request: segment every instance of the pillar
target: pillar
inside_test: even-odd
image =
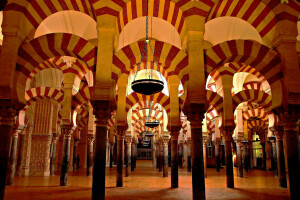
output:
[[[231,141],[232,139],[233,127],[224,127],[223,132],[223,134],[225,138],[225,158],[226,174],[227,184],[227,188],[234,188],[234,180],[233,169],[232,154]]]
[[[124,146],[124,131],[120,129],[120,130],[118,130],[117,147],[117,173],[116,186],[119,187],[123,187],[123,158],[124,150],[123,152]],[[117,128],[119,129],[119,127]]]
[[[273,161],[273,170],[276,177],[278,176],[278,171],[277,162],[277,158],[276,143],[276,139],[274,138],[275,139],[270,139],[270,141],[272,145],[272,156],[271,154]]]
[[[61,131],[63,135],[63,145],[62,158],[61,169],[60,182],[60,186],[67,186],[68,182],[68,173],[69,167],[70,151],[71,137],[73,130],[71,126],[62,126]]]
[[[237,157],[237,161],[238,171],[238,177],[243,177],[243,166],[242,159],[243,161],[242,156],[242,151],[241,146],[242,148],[242,144],[241,140],[237,140],[236,143],[237,152],[236,150]]]
[[[183,166],[183,141],[180,141],[178,145],[178,165],[182,170]]]
[[[192,147],[192,187],[193,199],[196,200],[204,200],[206,199],[205,190],[205,184],[204,167],[203,152],[202,127],[202,123],[204,116],[204,112],[195,112],[197,113],[192,113],[188,115],[188,119],[190,122],[191,127]]]
[[[20,131],[18,130],[14,130],[14,131],[11,138],[12,139],[11,146],[9,161],[8,169],[7,173],[6,184],[8,185],[12,185],[14,183],[14,179],[16,164],[17,149],[18,139],[18,135]]]
[[[77,161],[78,151],[78,147],[79,139],[74,139],[73,155],[73,171],[74,173],[77,169]]]
[[[58,137],[52,137],[52,153],[50,161],[50,175],[53,176],[55,175],[55,167],[56,155],[57,143]]]
[[[163,177],[168,177],[168,145],[169,139],[164,139],[163,142]]]
[[[215,145],[215,152],[216,166],[216,172],[220,172],[220,150],[219,148],[221,139],[220,138],[216,138]]]
[[[6,181],[7,167],[9,158],[9,154],[10,148],[9,150],[10,144],[10,140],[12,132],[12,128],[15,121],[14,116],[16,115],[15,111],[11,108],[1,107],[0,110],[0,130],[1,134],[0,145],[0,200],[4,200],[5,189]]]
[[[283,130],[280,130],[280,127],[279,129],[275,134],[276,140],[276,144],[277,162],[278,172],[279,182],[279,186],[283,188],[286,188],[287,186],[286,176],[285,163],[284,146],[283,143]]]
[[[159,155],[159,150],[160,152],[159,147],[159,142],[158,141],[155,143],[156,147],[156,169],[159,169],[159,160],[160,162]]]
[[[299,188],[300,178],[300,171],[299,150],[299,142],[298,129],[296,124],[297,120],[296,115],[295,117],[292,113],[291,115],[287,116],[286,121],[284,125],[284,140],[285,144],[284,148],[287,162],[289,181],[290,190],[290,194],[291,200],[299,200],[300,198],[300,192]]]
[[[203,156],[204,170],[204,177],[207,178],[207,139],[204,139],[203,142]]]
[[[159,172],[163,172],[163,142],[161,139],[159,142]]]
[[[25,143],[25,134],[26,126],[25,128],[24,126],[23,131],[20,132],[19,137],[19,143],[18,156],[17,163],[16,172],[15,174],[19,176],[22,176],[22,169],[23,165],[22,164],[24,159]]]
[[[98,111],[98,102],[95,102],[94,109],[96,129],[95,132],[95,137],[90,137],[92,141],[91,140],[92,145],[95,140],[96,149],[95,147],[93,174],[92,193],[92,200],[105,200],[105,185],[106,163],[106,159],[107,137],[107,122],[109,118],[110,120],[110,114],[109,109],[105,110],[99,109]]]
[[[113,158],[114,146],[114,142],[110,142],[109,145],[110,143],[110,168],[114,167],[113,166]]]
[[[131,172],[135,171],[134,170],[135,155],[135,147],[136,143],[135,145],[135,139],[133,139],[131,145]]]
[[[92,134],[88,134],[87,139],[87,176],[92,176],[93,172],[93,155],[94,147],[93,143],[94,145],[95,136]]]
[[[178,188],[178,140],[179,130],[171,130],[171,188]]]
[[[131,155],[131,136],[127,137],[129,136],[126,136],[125,141],[125,177],[129,177],[130,175],[130,169],[129,167]]]
[[[262,142],[261,144],[262,148],[262,158],[263,156],[262,161],[262,169],[265,170],[266,170],[266,153],[265,146],[266,148],[265,143],[266,142]]]
[[[249,166],[249,155],[248,144],[249,143],[245,142],[243,144],[243,152],[244,162],[244,166],[245,172],[248,172]]]
[[[191,152],[192,154],[192,147],[191,142],[192,142],[189,138],[187,141],[187,171],[190,172],[192,171],[192,162],[191,164],[192,157]]]

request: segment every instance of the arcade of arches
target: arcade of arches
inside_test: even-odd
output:
[[[181,172],[185,170],[190,193],[188,199],[205,200],[210,186],[205,184],[213,167],[217,176],[224,176],[224,187],[236,189],[227,190],[228,197],[237,190],[236,180],[246,179],[258,173],[271,175],[269,184],[276,182],[271,199],[276,199],[276,191],[286,190],[286,199],[300,200],[300,164],[299,141],[300,99],[300,70],[299,65],[300,45],[300,3],[296,0],[148,0],[121,0],[3,0],[0,5],[1,10],[0,61],[0,200],[4,200],[12,185],[36,177],[58,176],[56,186],[67,186],[69,172],[84,171],[83,178],[91,177],[90,199],[104,199],[109,168],[115,168],[116,187],[123,187],[124,177],[131,176],[134,183],[134,176],[143,160],[152,160],[151,171],[162,172],[160,178],[170,177],[170,188],[180,188]],[[162,91],[151,96],[147,96],[133,92],[130,85],[138,71],[137,79],[145,76],[153,69],[153,77],[165,83]],[[149,8],[149,35],[154,54],[143,60],[142,52],[145,41],[146,12]],[[150,119],[158,121],[159,125],[153,128],[146,127],[145,122]],[[15,189],[15,193],[26,188],[26,184]],[[70,180],[76,181],[76,177],[71,176]]]

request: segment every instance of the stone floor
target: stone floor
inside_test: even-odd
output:
[[[149,199],[178,200],[183,200],[192,199],[191,180],[191,173],[186,172],[186,169],[180,169],[179,174],[179,189],[170,189],[170,168],[168,178],[162,178],[162,173],[157,172],[150,161],[138,161],[136,170],[131,175],[131,177],[124,177],[124,188],[115,188],[115,180],[116,168],[111,169],[107,168],[106,191],[106,199],[111,200],[119,199],[126,200],[145,200]],[[261,199],[273,200],[289,199],[289,193],[288,189],[278,188],[278,180],[274,177],[272,172],[257,170],[252,170],[248,173],[244,173],[244,178],[237,178],[235,168],[235,189],[227,189],[226,184],[225,169],[222,169],[220,173],[216,173],[214,169],[208,169],[208,177],[206,180],[206,193],[207,199],[224,200],[234,199],[238,200],[247,199],[263,200]],[[51,177],[15,177],[15,185],[11,186],[7,186],[5,200],[90,200],[91,196],[92,177],[88,177],[84,176],[84,170],[73,173],[69,173],[69,186],[65,187],[58,186],[59,182],[59,175]]]

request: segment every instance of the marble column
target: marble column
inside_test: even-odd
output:
[[[4,200],[5,189],[6,181],[7,167],[8,167],[10,146],[10,142],[12,131],[13,125],[15,122],[14,116],[16,115],[16,111],[12,108],[0,107],[0,130],[1,134],[0,145],[0,200]]]
[[[232,152],[231,144],[233,129],[233,127],[224,127],[223,132],[223,134],[225,138],[225,158],[226,174],[227,184],[227,188],[234,188],[234,178],[233,169]]]
[[[187,141],[187,171],[190,172],[192,171],[192,162],[191,164],[192,157],[191,152],[192,154],[192,144],[191,144],[192,142],[189,138]]]
[[[261,143],[262,149],[262,169],[265,170],[266,170],[266,153],[265,146],[265,142],[263,142]]]
[[[25,126],[21,132],[20,131],[19,138],[19,143],[18,154],[17,163],[16,172],[15,174],[19,176],[22,176],[23,166],[22,164],[24,159],[25,143],[25,132],[26,128]]]
[[[163,139],[163,177],[168,177],[168,147],[169,139]]]
[[[58,137],[52,137],[52,154],[50,160],[50,175],[53,176],[55,175],[55,169],[56,159],[56,155],[57,143]]]
[[[275,138],[271,138],[273,139],[270,139],[270,141],[272,145],[272,156],[271,154],[273,161],[273,168],[274,174],[277,178],[278,174],[277,159],[276,143],[276,139]]]
[[[192,187],[193,199],[196,200],[204,200],[206,199],[205,190],[205,182],[204,169],[203,150],[202,127],[202,123],[204,116],[204,112],[195,112],[197,113],[192,113],[188,115],[188,119],[190,122],[191,127],[192,147]]]
[[[220,138],[217,138],[215,142],[215,151],[216,167],[216,172],[220,172],[220,161],[221,163],[220,158],[220,147],[219,149],[221,140]]]
[[[117,147],[117,171],[116,186],[119,187],[123,187],[123,164],[124,146],[124,138],[125,130],[120,130],[122,129],[118,130]]]
[[[183,141],[179,141],[178,148],[178,164],[179,168],[181,168],[182,170],[183,166]]]
[[[203,142],[203,155],[204,169],[204,177],[207,178],[207,139],[204,139]]]
[[[110,153],[110,159],[109,157],[110,161],[109,159],[110,163],[110,168],[114,167],[113,166],[113,159],[114,145],[115,142],[111,142],[109,143],[110,145],[110,151],[109,149]]]
[[[64,139],[63,140],[63,145],[62,158],[61,169],[60,182],[60,186],[67,186],[68,182],[69,161],[70,157],[70,152],[71,136],[73,132],[73,130],[71,126],[62,126],[61,131],[63,135]]]
[[[74,139],[73,154],[73,172],[77,171],[77,161],[78,151],[78,147],[79,139]]]
[[[135,147],[136,143],[135,145],[135,140],[133,137],[131,145],[131,172],[133,172],[135,167],[134,168],[135,158]]]
[[[181,130],[171,130],[171,188],[178,188],[178,181],[179,183],[178,176],[178,139],[179,131]]]
[[[284,134],[283,130],[279,129],[275,134],[276,140],[276,144],[277,162],[278,172],[279,182],[279,186],[283,188],[286,188],[287,186],[286,174],[285,165],[284,145],[283,142],[283,134]]]
[[[248,146],[248,142],[243,142],[243,152],[244,162],[244,166],[245,172],[248,172],[249,168],[249,153]]]
[[[243,161],[242,156],[242,148],[241,150],[242,145],[242,141],[240,140],[236,140],[236,148],[237,148],[236,152],[238,171],[238,177],[243,177],[243,166],[242,159]]]
[[[163,172],[163,142],[161,139],[159,142],[159,172]]]
[[[155,143],[156,147],[156,169],[159,169],[159,160],[160,162],[159,155],[159,150],[160,152],[159,147],[159,142],[158,141]]]
[[[14,131],[11,137],[11,148],[10,152],[9,163],[7,173],[6,184],[8,185],[12,185],[14,182],[14,178],[16,165],[17,147],[18,141],[18,137],[20,130],[14,130]]]
[[[130,175],[130,168],[129,163],[130,165],[131,151],[131,136],[128,137],[127,135],[125,138],[125,177],[129,177]]]
[[[297,124],[297,116],[299,116],[299,112],[298,115],[294,115],[295,113],[290,114],[292,115],[286,116],[284,127],[284,143],[285,141],[284,149],[286,157],[286,161],[288,170],[290,193],[291,200],[299,200],[300,198],[300,191],[299,187],[300,183],[300,171],[299,150],[299,134]]]
[[[94,159],[93,157],[94,145],[93,145],[95,140],[95,136],[92,134],[88,134],[87,139],[87,176],[92,176],[93,172],[93,159]]]
[[[106,164],[106,160],[107,138],[107,121],[111,118],[109,110],[96,110],[95,108],[97,108],[97,103],[95,102],[94,109],[95,117],[96,118],[95,122],[96,126],[95,135],[94,137],[90,137],[92,141],[91,142],[92,144],[95,140],[95,154],[93,164],[94,162],[93,171],[92,195],[92,200],[105,200],[105,184]]]

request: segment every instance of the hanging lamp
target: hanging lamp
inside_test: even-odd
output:
[[[159,126],[159,122],[155,119],[155,121],[152,121],[151,118],[151,114],[153,103],[153,95],[151,95],[150,102],[151,102],[149,107],[149,111],[148,115],[147,120],[145,123],[145,126],[150,128],[154,128]]]
[[[147,0],[147,5],[146,26],[146,38],[145,42],[140,61],[138,64],[137,70],[135,74],[132,82],[131,85],[132,90],[138,93],[145,95],[150,95],[161,92],[164,88],[164,84],[163,81],[156,79],[153,78],[153,70],[149,68],[149,74],[148,71],[147,67],[148,57],[148,48],[149,48],[153,57],[153,60],[159,72],[159,66],[155,58],[154,53],[154,52],[150,43],[149,37],[148,34],[149,14],[149,0]],[[146,58],[146,78],[136,80],[137,75],[140,69],[141,64],[143,61],[144,55]],[[152,40],[152,19],[151,21],[151,38]]]

